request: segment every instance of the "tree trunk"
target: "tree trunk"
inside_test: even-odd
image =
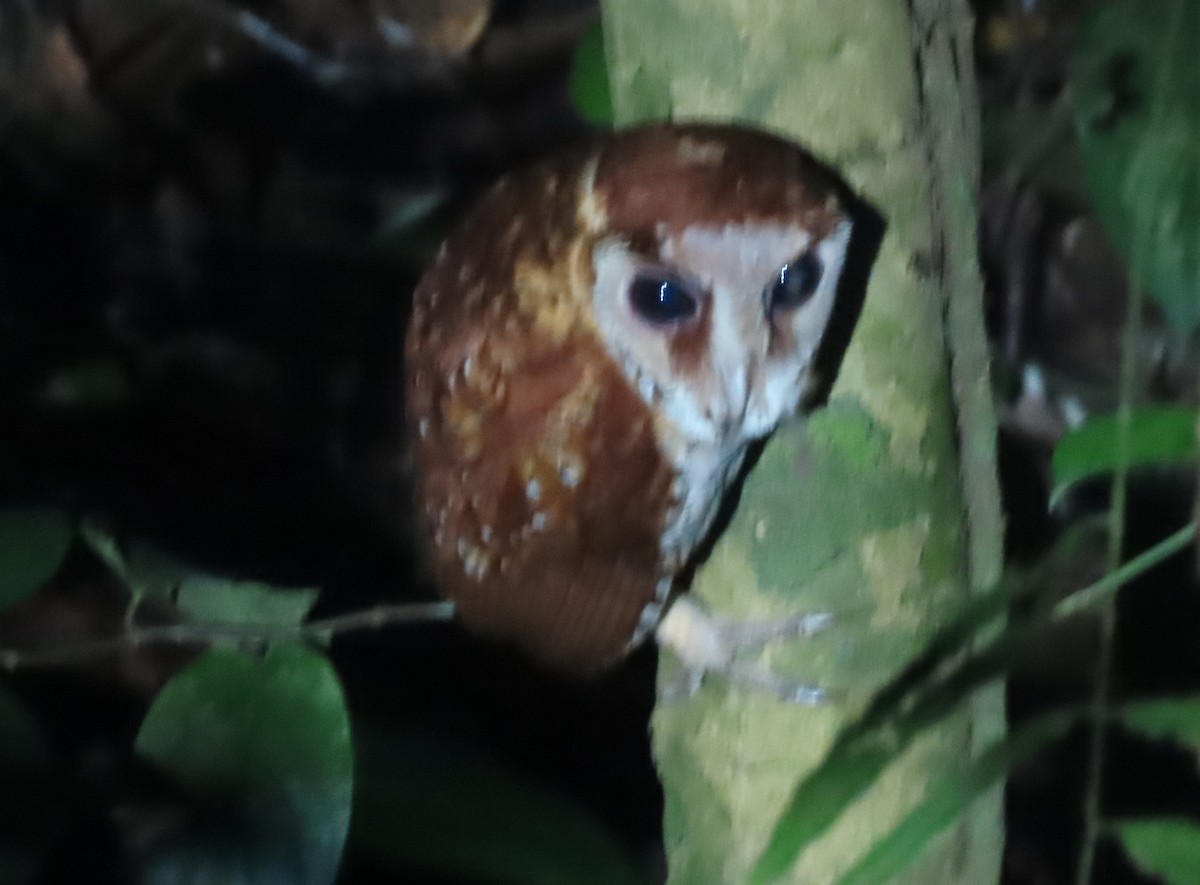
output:
[[[1002,532],[995,475],[994,438],[975,244],[978,138],[969,11],[964,0],[605,0],[603,16],[618,124],[651,118],[739,120],[789,135],[837,168],[886,218],[888,226],[857,329],[827,408],[775,437],[747,482],[738,512],[692,589],[713,612],[734,617],[773,618],[800,611],[832,611],[838,623],[821,637],[773,645],[763,659],[776,672],[836,691],[834,703],[813,710],[711,683],[690,701],[661,703],[652,722],[655,751],[667,798],[665,828],[672,883],[744,883],[798,780],[819,762],[839,729],[972,593],[993,585],[1000,573]],[[831,882],[921,798],[928,783],[1003,732],[1003,698],[998,688],[927,734],[797,862],[788,882]],[[978,885],[997,880],[1003,832],[999,794],[977,803],[974,812],[933,844],[905,882]]]

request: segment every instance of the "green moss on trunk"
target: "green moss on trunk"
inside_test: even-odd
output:
[[[653,722],[655,750],[667,795],[666,832],[672,883],[739,883],[745,881],[796,781],[819,761],[839,728],[971,593],[996,581],[1000,566],[1000,520],[994,468],[994,420],[990,404],[974,231],[978,145],[969,23],[965,0],[687,0],[605,0],[604,20],[618,122],[652,118],[736,120],[787,133],[833,165],[886,216],[888,227],[859,324],[828,408],[776,436],[748,481],[738,513],[693,588],[713,611],[735,617],[763,618],[824,609],[838,614],[838,626],[816,639],[777,645],[763,659],[773,670],[838,691],[838,701],[821,709],[792,708],[767,698],[708,684],[692,701],[659,706]],[[928,782],[1003,729],[1002,697],[997,690],[923,738],[794,868],[790,882],[830,882],[920,799]],[[1002,834],[999,800],[996,796],[937,843],[904,881],[979,884],[997,879]]]

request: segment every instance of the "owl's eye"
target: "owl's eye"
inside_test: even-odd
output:
[[[632,308],[638,315],[651,324],[662,325],[677,323],[696,315],[700,301],[689,283],[669,273],[658,271],[636,275],[629,287],[629,298]]]
[[[766,299],[768,309],[795,309],[806,303],[816,290],[820,281],[823,269],[820,259],[812,249],[802,253],[791,261],[781,267],[772,283],[768,287]]]

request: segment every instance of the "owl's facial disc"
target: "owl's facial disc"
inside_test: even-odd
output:
[[[659,234],[652,255],[615,236],[600,240],[593,253],[595,279],[593,298],[599,333],[645,401],[661,408],[683,447],[706,445],[727,451],[768,434],[798,409],[810,381],[812,362],[830,317],[850,235],[850,220],[840,219],[819,240],[798,223],[754,222],[716,226],[697,225]]]

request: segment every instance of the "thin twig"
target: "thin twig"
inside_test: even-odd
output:
[[[181,0],[180,5],[194,12],[203,18],[240,35],[270,55],[310,78],[319,88],[331,88],[343,85],[356,77],[361,78],[364,74],[363,70],[338,59],[323,56],[287,34],[268,20],[247,9],[219,0]]]
[[[1059,621],[1096,608],[1110,601],[1113,595],[1126,584],[1171,556],[1175,555],[1192,543],[1197,533],[1197,521],[1188,523],[1169,536],[1088,586],[1068,596],[1054,607],[1051,620]]]
[[[1109,714],[1116,618],[1115,599],[1109,599],[1099,610],[1098,637],[1094,686],[1090,705],[1091,717],[1082,812],[1083,830],[1075,885],[1090,885],[1096,849],[1102,830],[1102,802],[1103,770]],[[1130,288],[1127,319],[1123,335],[1116,421],[1116,460],[1108,517],[1107,573],[1114,573],[1121,568],[1125,535],[1125,520],[1130,454],[1130,429],[1137,368],[1137,344],[1140,338],[1144,290],[1135,282]]]
[[[214,622],[190,624],[175,624],[134,627],[118,635],[96,640],[50,647],[19,649],[0,649],[0,667],[10,672],[18,668],[61,666],[117,653],[142,646],[160,644],[176,645],[209,644],[221,641],[232,641],[249,644],[264,644],[286,640],[323,639],[332,635],[412,623],[449,621],[454,613],[453,603],[444,601],[379,606],[347,614],[296,624],[250,624]]]

